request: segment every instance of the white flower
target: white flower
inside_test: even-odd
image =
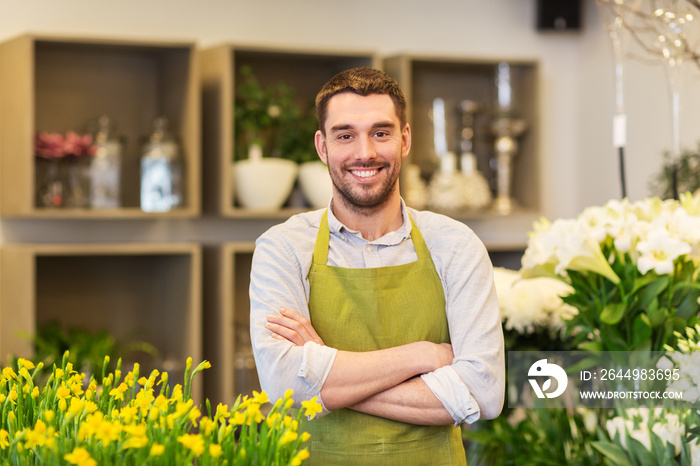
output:
[[[503,268],[498,267],[494,269],[494,282],[501,311],[501,316],[507,330],[515,330],[521,333],[533,333],[537,327],[548,327],[552,329],[558,329],[562,327],[562,319],[574,314],[577,310],[565,305],[560,298],[572,291],[570,286],[558,280],[544,277],[525,280],[521,279],[519,272]]]
[[[673,272],[673,261],[681,255],[689,253],[691,249],[687,243],[671,237],[666,229],[656,228],[649,233],[645,241],[640,241],[637,247],[637,251],[641,254],[636,264],[640,273],[644,274],[653,269],[658,275],[669,274]]]
[[[681,446],[685,430],[679,419],[678,415],[667,413],[665,416],[665,422],[655,422],[652,427],[652,431],[666,444],[668,442],[674,446],[676,456],[680,454]]]

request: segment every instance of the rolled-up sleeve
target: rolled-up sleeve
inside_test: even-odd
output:
[[[317,396],[323,406],[320,391],[333,363],[337,350],[311,342],[303,346],[296,346],[290,342],[274,339],[271,332],[265,326],[269,314],[278,313],[282,307],[292,309],[309,318],[306,282],[306,275],[308,267],[299,260],[299,254],[305,254],[304,248],[293,252],[286,247],[284,239],[277,235],[274,228],[258,239],[252,260],[250,291],[251,308],[250,313],[252,345],[261,386],[271,399],[283,398],[285,390],[293,389],[295,405],[300,406],[301,402]],[[322,415],[328,412],[324,405]]]
[[[480,419],[493,419],[499,415],[503,406],[505,391],[505,368],[504,343],[499,309],[493,281],[493,270],[489,256],[482,242],[469,230],[457,248],[452,247],[452,254],[442,256],[437,267],[445,288],[447,312],[451,342],[455,357],[452,364],[422,377],[435,396],[441,401],[456,423],[470,423]]]

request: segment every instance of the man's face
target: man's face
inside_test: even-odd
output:
[[[328,166],[330,175],[334,186],[334,199],[344,203],[347,207],[366,213],[382,205],[393,196],[399,196],[398,181],[402,159],[408,154],[411,139],[409,126],[401,127],[391,99],[388,95],[380,94],[362,96],[349,92],[336,95],[329,100],[324,136],[319,130],[316,134],[316,147],[320,157]]]

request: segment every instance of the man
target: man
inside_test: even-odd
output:
[[[399,172],[411,145],[411,132],[406,120],[406,100],[397,83],[383,72],[368,68],[358,68],[339,73],[322,88],[316,100],[320,128],[314,137],[318,155],[327,166],[334,185],[330,208],[298,215],[264,233],[256,243],[251,276],[251,334],[261,385],[274,400],[291,387],[298,402],[318,396],[323,408],[322,415],[304,426],[310,433],[310,464],[466,464],[458,424],[497,416],[502,408],[505,384],[503,342],[499,311],[493,284],[492,267],[484,246],[467,226],[447,217],[406,208],[399,194]]]

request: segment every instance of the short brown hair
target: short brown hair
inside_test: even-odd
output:
[[[405,96],[398,83],[385,72],[367,67],[359,67],[340,72],[328,81],[319,92],[316,98],[316,109],[321,132],[325,135],[325,123],[327,116],[327,109],[330,99],[335,95],[346,92],[351,92],[363,96],[374,94],[386,94],[391,98],[402,128],[407,124]]]

